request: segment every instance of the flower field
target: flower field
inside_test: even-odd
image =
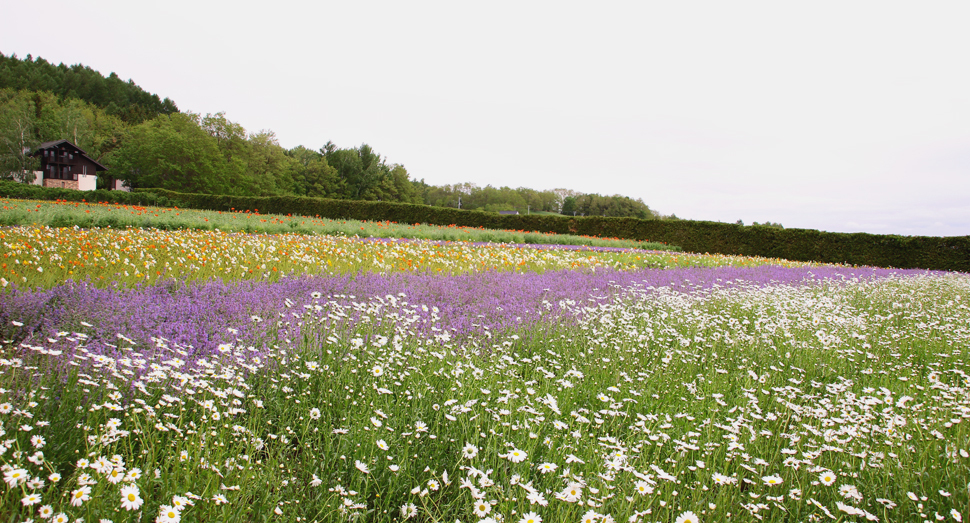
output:
[[[964,274],[800,264],[771,260],[583,247],[374,240],[288,233],[18,226],[0,229],[0,460],[3,476],[0,521],[375,521],[464,522],[965,521],[970,515],[970,277]]]
[[[270,215],[247,211],[220,212],[189,209],[147,207],[91,202],[45,201],[6,199],[0,198],[0,226],[21,226],[26,225],[59,227],[110,228],[122,229],[143,227],[167,230],[186,229],[212,231],[280,234],[284,233],[321,234],[330,236],[421,239],[425,240],[557,245],[634,248],[653,250],[680,251],[678,247],[658,242],[640,241],[515,230],[493,230],[452,225],[447,227],[422,224],[402,224],[386,221],[335,220],[317,217]]]
[[[553,270],[611,267],[619,269],[707,266],[754,266],[777,263],[793,266],[811,265],[766,259],[725,256],[699,256],[682,253],[576,246],[542,245],[477,244],[469,242],[404,241],[296,234],[238,233],[187,229],[170,231],[152,228],[86,229],[40,227],[11,227],[1,230],[0,288],[12,283],[34,287],[51,287],[68,280],[87,281],[102,285],[116,283],[132,285],[172,280],[178,281],[220,279],[231,281],[246,279],[274,281],[285,275],[329,275],[367,273],[422,272],[453,274],[486,271],[542,272]]]

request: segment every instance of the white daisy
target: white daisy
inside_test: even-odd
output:
[[[128,484],[121,488],[121,507],[129,511],[137,510],[143,505],[143,500],[140,496],[139,488],[134,484]]]
[[[86,501],[90,500],[91,487],[86,485],[73,491],[71,495],[71,500],[70,504],[73,506],[80,506]]]
[[[691,511],[687,511],[678,516],[674,523],[698,523],[699,519],[696,514]]]
[[[576,502],[580,499],[582,492],[582,485],[578,483],[572,482],[567,485],[567,487],[559,494],[558,498],[564,501],[572,503]]]
[[[775,475],[770,475],[762,478],[762,479],[766,485],[778,485],[783,483],[783,479],[779,476]]]
[[[6,471],[4,475],[4,480],[10,487],[14,487],[27,481],[29,477],[27,470],[19,468],[14,468]]]
[[[826,486],[831,486],[835,482],[837,478],[835,474],[831,471],[827,471],[820,474],[819,479],[822,484]]]
[[[180,511],[175,508],[168,505],[161,505],[159,508],[159,515],[155,522],[160,523],[179,523],[181,515]]]
[[[120,468],[115,468],[108,473],[107,478],[110,483],[115,484],[119,483],[125,478],[124,469]]]
[[[544,474],[550,473],[555,471],[558,467],[555,463],[545,462],[538,466],[539,471]]]
[[[418,515],[418,511],[416,507],[413,503],[408,503],[401,506],[400,510],[402,519],[409,519]]]
[[[513,448],[509,453],[504,456],[512,462],[517,463],[524,461],[528,456],[526,452],[515,448]]]
[[[635,483],[635,489],[640,495],[644,495],[649,494],[653,492],[653,488],[646,482],[641,480]]]

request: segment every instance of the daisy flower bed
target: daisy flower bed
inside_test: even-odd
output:
[[[0,461],[3,478],[0,517],[3,521],[431,521],[494,522],[964,521],[970,504],[970,277],[962,274],[825,266],[675,253],[644,261],[647,253],[356,240],[186,231],[9,228],[1,232],[6,286],[0,289]]]

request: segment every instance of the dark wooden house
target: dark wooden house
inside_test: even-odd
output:
[[[41,164],[40,179],[35,179],[34,183],[47,187],[69,188],[79,190],[96,190],[97,172],[106,171],[106,167],[90,157],[86,152],[67,140],[60,140],[42,143],[32,155],[40,158]]]

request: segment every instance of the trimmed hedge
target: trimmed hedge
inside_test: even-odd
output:
[[[574,234],[660,242],[680,246],[684,251],[780,258],[791,260],[860,265],[970,272],[970,236],[944,237],[881,235],[862,233],[835,233],[803,229],[784,229],[703,221],[676,220],[672,221],[598,217],[571,217],[552,215],[507,215],[419,205],[373,201],[339,200],[290,196],[258,197],[179,193],[155,189],[144,189],[135,194],[150,192],[181,202],[181,207],[224,211],[235,210],[322,217],[332,219],[383,220],[401,223],[419,223]]]
[[[0,180],[0,197],[18,199],[44,200],[48,201],[61,200],[78,202],[82,201],[93,202],[104,202],[128,205],[170,207],[185,207],[180,200],[175,199],[152,192],[131,192],[112,190],[81,191],[72,189],[52,188],[6,180]]]

